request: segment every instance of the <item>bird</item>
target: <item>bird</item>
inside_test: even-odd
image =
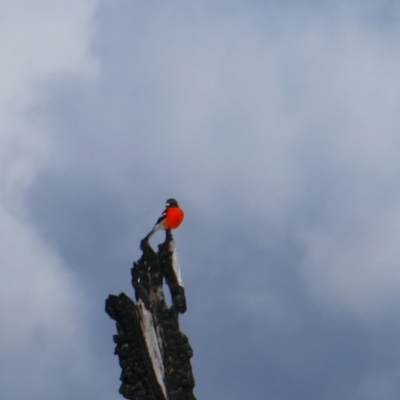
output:
[[[176,199],[171,198],[166,201],[165,209],[162,214],[158,219],[156,223],[151,231],[145,238],[145,240],[149,240],[156,231],[161,230],[170,230],[178,228],[182,222],[184,218],[184,211],[180,207]]]

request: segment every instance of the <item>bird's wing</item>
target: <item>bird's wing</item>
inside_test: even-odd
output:
[[[166,208],[158,219],[156,223],[151,231],[146,237],[146,239],[148,239],[159,229],[160,225],[164,219],[165,219],[167,214],[167,211]]]
[[[158,219],[155,225],[155,227],[159,224],[165,219],[167,214],[166,210],[164,210],[164,211]]]

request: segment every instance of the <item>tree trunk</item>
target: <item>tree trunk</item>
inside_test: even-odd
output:
[[[179,330],[179,314],[187,311],[185,290],[182,284],[173,236],[170,231],[166,231],[166,241],[160,245],[157,254],[145,239],[141,241],[142,256],[134,265],[131,271],[136,302],[123,293],[118,296],[110,295],[106,301],[106,313],[115,320],[118,334],[114,335],[115,349],[122,371],[120,379],[122,383],[119,391],[126,399],[135,400],[196,400],[193,391],[195,383],[190,362],[193,352],[187,337]],[[164,277],[170,291],[172,304],[169,308],[166,303],[163,288]]]

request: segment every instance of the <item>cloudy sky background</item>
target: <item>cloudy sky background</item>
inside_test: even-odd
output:
[[[119,399],[119,366],[113,351],[114,324],[104,312],[104,300],[111,292],[133,294],[129,284],[131,262],[140,257],[139,241],[149,231],[168,197],[176,197],[185,209],[187,218],[175,235],[190,309],[181,319],[182,329],[191,339],[197,398],[215,400],[310,400],[397,400],[400,396],[400,243],[400,109],[400,4],[392,1],[245,1],[116,1],[94,0],[0,2],[1,89],[0,94],[0,270],[0,384],[3,397],[12,400]],[[163,238],[161,232],[153,238],[154,245]]]

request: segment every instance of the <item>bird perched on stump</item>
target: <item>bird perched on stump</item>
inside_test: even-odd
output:
[[[154,233],[159,230],[170,230],[178,228],[182,222],[184,218],[184,214],[183,210],[179,207],[178,203],[175,199],[171,198],[166,201],[166,207],[164,211],[149,234],[145,238],[145,240],[149,240]]]

